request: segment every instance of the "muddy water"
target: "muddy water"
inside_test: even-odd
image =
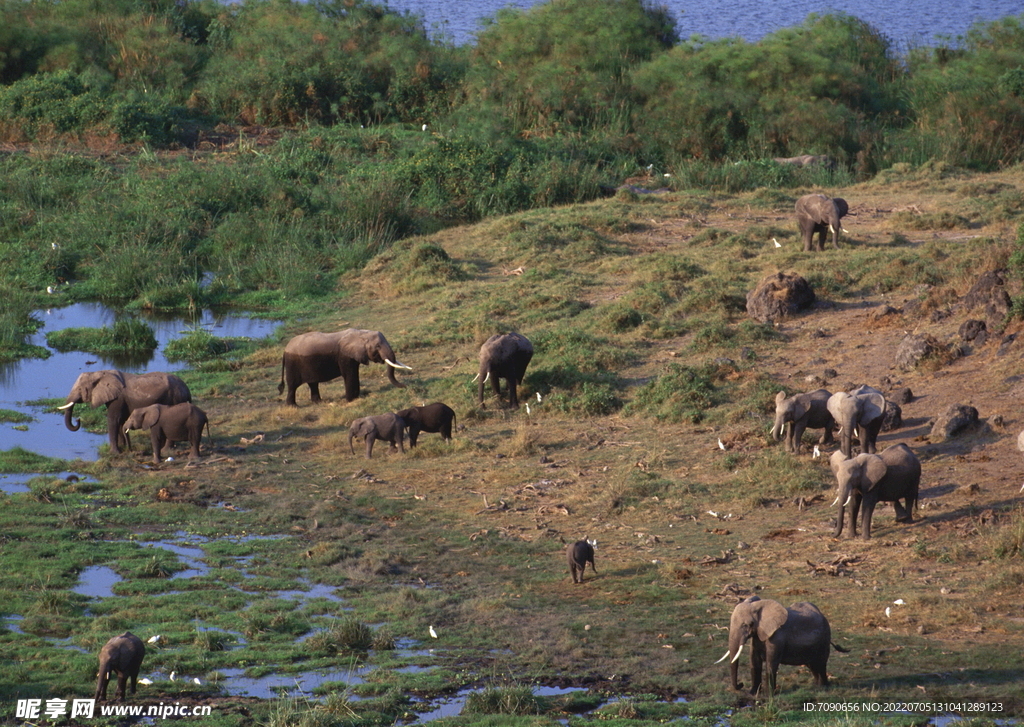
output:
[[[93,461],[97,459],[99,446],[106,441],[106,435],[96,435],[85,431],[71,432],[64,426],[62,414],[44,413],[40,407],[27,406],[24,402],[46,398],[65,398],[78,375],[83,372],[114,368],[135,373],[150,371],[174,371],[184,368],[184,364],[167,362],[162,349],[167,343],[200,327],[219,337],[240,337],[263,338],[272,334],[279,322],[205,312],[195,321],[181,318],[143,318],[153,329],[159,345],[154,353],[143,358],[112,359],[81,352],[58,353],[52,349],[49,359],[24,359],[0,366],[0,408],[19,411],[35,417],[25,431],[15,430],[11,424],[0,424],[0,450],[17,446],[43,455],[72,460]],[[45,333],[72,327],[98,328],[112,325],[119,314],[100,303],[80,303],[68,307],[37,311],[35,316],[44,322],[44,327],[30,338],[30,343],[46,348]]]

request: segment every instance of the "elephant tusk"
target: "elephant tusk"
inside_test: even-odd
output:
[[[835,230],[831,223],[830,225],[829,223],[829,232],[833,234],[835,234]]]
[[[479,373],[477,373],[474,377],[474,378],[471,382],[471,383],[475,383],[479,378]]]
[[[720,663],[729,657],[731,651],[727,650],[723,656],[718,660],[713,663],[717,664]]]
[[[75,402],[71,402],[67,404],[66,405],[57,407],[58,410],[64,410],[73,407],[75,404]]]
[[[483,381],[483,383],[487,383],[487,380],[488,382],[490,376],[490,372],[488,371]]]
[[[843,504],[844,509],[846,507],[847,507],[852,499],[852,493],[848,498]]]
[[[400,363],[393,362],[389,359],[385,358],[385,362],[390,366],[397,369],[412,370],[410,366],[400,364]]]
[[[838,495],[830,506],[831,507],[838,503],[839,499],[839,497]]]
[[[744,644],[741,644],[736,654],[730,663],[735,663],[738,659],[743,649]]]

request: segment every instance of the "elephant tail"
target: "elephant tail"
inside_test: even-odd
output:
[[[840,646],[834,642],[830,642],[833,648],[837,651],[841,653],[850,653],[850,650]]]

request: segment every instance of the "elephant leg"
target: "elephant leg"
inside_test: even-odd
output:
[[[359,397],[360,391],[359,362],[351,360],[345,360],[341,365],[341,375],[345,384],[345,393],[346,401],[353,401]]]
[[[201,430],[198,432],[192,432],[189,437],[191,448],[191,457],[196,459],[200,458]]]
[[[408,429],[409,440],[409,444],[410,448],[415,447],[417,443],[418,435],[420,431],[419,427],[414,425],[410,425]]]
[[[319,388],[319,382],[309,382],[308,384],[310,392],[311,403],[316,404],[320,404],[322,400]]]
[[[372,459],[372,451],[374,442],[376,437],[376,433],[368,433],[365,438],[365,459]]]
[[[815,685],[827,688],[829,684],[827,672],[827,661],[822,661],[817,659],[808,665],[808,667],[812,673]]]
[[[869,501],[865,498],[862,504],[861,523],[861,537],[865,540],[870,539],[870,533],[874,507],[876,503],[873,501]]]
[[[750,693],[755,696],[760,689],[762,684],[763,664],[763,655],[753,652],[751,654],[751,673],[752,685]]]
[[[449,421],[441,427],[440,431],[442,438],[445,442],[450,442],[452,438],[452,423]]]
[[[127,672],[121,672],[118,676],[117,690],[114,698],[124,701],[127,681]]]
[[[806,422],[795,422],[791,425],[793,428],[793,452],[798,455],[802,449],[802,437],[807,425]]]
[[[517,384],[514,376],[508,379],[508,388],[509,392],[510,408],[515,409],[519,409],[519,404],[517,394]]]
[[[823,432],[819,440],[819,444],[824,445],[828,445],[834,443],[834,437],[831,425],[823,428]]]
[[[851,536],[855,538],[858,534],[858,522],[860,515],[860,509],[862,505],[862,498],[858,493],[854,493],[850,505],[850,518]]]

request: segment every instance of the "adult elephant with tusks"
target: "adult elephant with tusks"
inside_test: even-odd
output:
[[[849,505],[852,534],[856,538],[858,511],[861,518],[861,535],[865,540],[870,539],[870,535],[873,512],[879,501],[890,501],[894,503],[897,522],[911,522],[918,497],[921,474],[921,466],[918,457],[907,445],[901,443],[888,447],[880,454],[863,454],[847,460],[841,451],[834,452],[830,460],[830,465],[837,479],[838,494],[836,501],[839,505],[834,536],[838,538],[843,532],[845,508]],[[905,507],[900,504],[899,499],[904,499]]]
[[[519,405],[516,387],[522,383],[526,369],[534,354],[533,344],[525,337],[517,332],[492,335],[481,347],[479,354],[479,371],[474,381],[479,380],[478,389],[479,405],[484,406],[484,385],[489,379],[495,395],[500,398],[500,379],[504,378],[507,382],[510,405],[511,409],[517,409]]]
[[[828,687],[827,664],[831,648],[847,654],[847,650],[831,642],[831,632],[828,620],[815,605],[807,602],[794,603],[788,609],[772,599],[762,599],[754,595],[736,605],[731,616],[729,632],[729,649],[717,663],[729,658],[732,689],[740,690],[744,685],[738,681],[738,660],[746,642],[751,641],[750,659],[752,684],[750,693],[756,696],[762,685],[763,666],[767,663],[769,695],[775,692],[779,665],[806,665],[812,673],[816,686]]]
[[[827,406],[829,412],[840,427],[840,444],[843,455],[847,458],[852,457],[852,439],[855,433],[860,442],[862,453],[872,453],[876,452],[876,440],[884,421],[885,403],[884,394],[865,384],[849,392],[837,392],[828,399]]]
[[[118,370],[102,370],[80,373],[67,398],[67,403],[58,408],[64,412],[65,426],[72,431],[80,429],[80,421],[72,422],[74,406],[81,403],[88,403],[95,407],[106,405],[108,435],[111,450],[119,454],[124,446],[131,446],[124,427],[132,411],[155,404],[173,405],[191,401],[191,394],[186,384],[177,376],[161,372],[151,372],[143,374],[124,373]]]
[[[822,194],[809,194],[801,197],[796,201],[795,210],[798,224],[802,237],[804,251],[823,251],[827,234],[831,233],[834,248],[838,249],[839,231],[848,232],[842,228],[840,219],[848,213],[849,208],[847,202],[841,198],[830,198]],[[816,244],[813,238],[818,235]]]
[[[281,381],[278,388],[279,394],[287,387],[286,405],[296,406],[295,393],[299,386],[306,383],[310,388],[311,403],[321,403],[319,384],[341,376],[344,380],[346,401],[352,401],[360,396],[359,366],[374,363],[386,364],[388,380],[396,387],[405,388],[395,377],[395,369],[412,369],[398,362],[393,350],[384,335],[377,330],[345,329],[337,332],[310,332],[296,336],[287,343],[283,354]]]
[[[773,437],[777,442],[784,433],[786,450],[792,453],[800,453],[803,432],[807,427],[824,429],[818,444],[827,445],[833,441],[834,418],[828,410],[828,403],[831,393],[823,388],[818,390],[786,397],[785,392],[779,391],[776,397],[776,414],[772,432]]]

